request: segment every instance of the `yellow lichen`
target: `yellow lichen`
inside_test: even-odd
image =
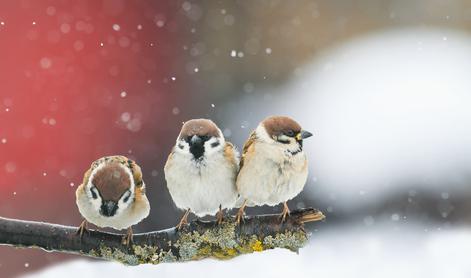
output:
[[[133,265],[145,263],[157,264],[163,262],[168,262],[197,260],[209,257],[225,260],[243,254],[263,251],[268,249],[279,248],[286,248],[296,252],[307,243],[308,236],[304,231],[299,230],[279,232],[273,235],[267,236],[240,234],[236,233],[237,226],[232,222],[224,222],[223,224],[200,232],[199,231],[185,232],[181,231],[177,242],[169,242],[169,248],[164,250],[154,246],[142,245],[135,245],[131,247],[130,254],[119,248],[113,248],[102,246],[95,250],[91,250],[87,255],[118,261],[129,265]]]
[[[236,251],[234,250],[237,246],[235,231],[235,224],[231,222],[226,222],[213,229],[206,230],[202,235],[196,231],[182,234],[179,239],[174,245],[175,247],[179,248],[179,258],[184,261],[204,258],[212,256],[216,258],[225,259],[233,257]]]
[[[257,240],[253,245],[252,243],[252,247],[253,251],[259,252],[264,250],[263,246],[261,241]]]

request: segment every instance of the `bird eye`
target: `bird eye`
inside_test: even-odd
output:
[[[129,199],[131,195],[131,192],[129,190],[124,194],[126,194],[125,199],[124,197],[123,201],[125,204]]]
[[[290,130],[285,133],[285,134],[290,137],[293,137],[294,135],[294,131],[292,130]]]
[[[93,199],[97,199],[98,197],[95,191],[95,187],[91,187],[93,188],[90,188],[90,191]]]

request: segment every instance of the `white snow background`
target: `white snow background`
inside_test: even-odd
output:
[[[33,278],[66,277],[72,278],[117,277],[204,277],[208,278],[273,277],[323,277],[327,278],[344,277],[384,278],[411,277],[442,277],[465,278],[471,277],[471,265],[469,261],[469,250],[471,250],[471,230],[462,228],[451,231],[425,231],[422,227],[414,225],[400,226],[382,224],[367,230],[362,226],[355,227],[349,226],[339,227],[314,234],[308,246],[300,250],[299,255],[284,249],[271,250],[237,257],[228,261],[220,261],[209,259],[184,263],[171,263],[156,265],[125,266],[118,263],[102,262],[92,262],[81,260],[64,263],[36,273],[24,276]]]

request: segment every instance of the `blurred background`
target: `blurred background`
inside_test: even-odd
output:
[[[0,0],[0,216],[78,226],[81,220],[75,204],[75,190],[92,161],[104,155],[121,154],[133,158],[142,166],[152,208],[150,217],[135,227],[136,233],[172,227],[181,215],[172,203],[165,185],[163,166],[184,121],[192,118],[209,117],[220,126],[226,137],[240,148],[248,135],[265,116],[276,114],[292,116],[315,135],[304,143],[310,162],[310,176],[304,192],[289,203],[291,207],[317,207],[327,215],[326,222],[308,225],[313,234],[308,246],[297,254],[279,250],[244,256],[225,262],[209,260],[182,264],[130,267],[88,260],[74,256],[0,246],[0,277],[54,277],[59,275],[94,277],[118,273],[119,277],[187,275],[199,271],[210,277],[233,275],[284,277],[290,276],[349,277],[471,277],[471,267],[467,259],[471,244],[471,56],[471,1],[401,1],[340,1],[188,1],[102,0],[98,1],[42,0]],[[248,213],[279,212],[281,207],[249,209]]]

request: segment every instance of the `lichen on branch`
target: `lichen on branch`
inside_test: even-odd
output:
[[[195,260],[211,257],[219,259],[229,259],[239,255],[276,248],[285,248],[296,252],[308,242],[309,234],[304,228],[304,223],[321,220],[325,218],[322,212],[311,208],[293,211],[283,224],[278,214],[251,216],[247,217],[240,225],[236,225],[233,218],[228,217],[220,226],[214,221],[204,221],[196,220],[191,222],[183,229],[178,232],[175,228],[134,235],[132,246],[126,246],[121,243],[122,235],[91,230],[80,238],[76,232],[78,228],[38,222],[0,218],[0,244],[21,247],[41,248],[48,251],[64,252],[115,261],[130,265],[135,265],[147,263],[156,264],[164,262],[175,262]]]

